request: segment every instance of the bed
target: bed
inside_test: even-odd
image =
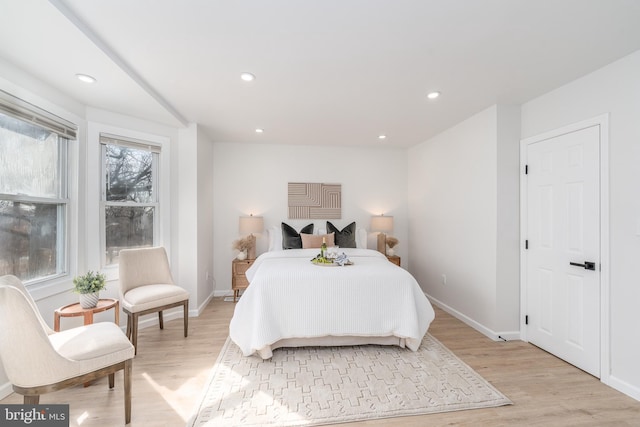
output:
[[[264,359],[271,358],[273,350],[282,347],[356,345],[368,344],[395,345],[416,351],[434,317],[433,308],[411,274],[390,262],[379,252],[367,249],[341,248],[353,264],[348,266],[314,265],[310,261],[318,253],[318,249],[296,249],[267,252],[259,256],[246,274],[250,284],[237,304],[230,325],[230,337],[240,348],[246,357],[255,354]]]

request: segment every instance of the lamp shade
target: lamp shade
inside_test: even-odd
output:
[[[246,217],[239,217],[239,230],[241,234],[247,234],[260,233],[263,231],[264,225],[263,221],[263,217],[259,216],[254,216],[253,215]]]
[[[371,227],[372,231],[389,232],[393,231],[393,216],[385,216],[381,215],[379,216],[373,216],[371,219]]]

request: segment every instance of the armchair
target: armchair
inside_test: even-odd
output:
[[[59,332],[55,332],[49,328],[42,318],[32,298],[20,280],[14,276],[1,276],[0,281],[0,359],[16,393],[23,395],[25,404],[38,404],[40,395],[84,383],[108,375],[110,388],[114,388],[115,372],[124,370],[124,389],[125,423],[129,423],[131,419],[131,375],[134,347],[116,324],[108,322],[96,323]]]
[[[172,307],[183,306],[184,324],[184,338],[188,336],[188,313],[189,293],[181,287],[174,284],[165,249],[161,247],[150,247],[152,248],[124,249],[119,252],[120,297],[123,310],[127,315],[127,334],[137,351],[138,320],[141,315],[158,312],[159,326],[163,330],[163,311]]]

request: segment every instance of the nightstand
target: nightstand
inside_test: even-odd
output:
[[[400,267],[401,265],[401,257],[400,257],[396,255],[391,256],[387,255],[387,259],[391,262],[395,264]]]
[[[239,294],[241,289],[245,289],[250,285],[245,275],[246,271],[251,267],[255,260],[242,260],[234,259],[232,262],[232,289],[234,293],[234,304],[239,296]]]

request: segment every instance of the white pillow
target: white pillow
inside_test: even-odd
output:
[[[282,232],[281,227],[275,226],[268,227],[267,231],[268,235],[269,243],[268,251],[282,251]]]
[[[356,233],[356,247],[359,248],[363,249],[367,249],[368,238],[368,234],[367,231],[363,228],[357,228]]]

